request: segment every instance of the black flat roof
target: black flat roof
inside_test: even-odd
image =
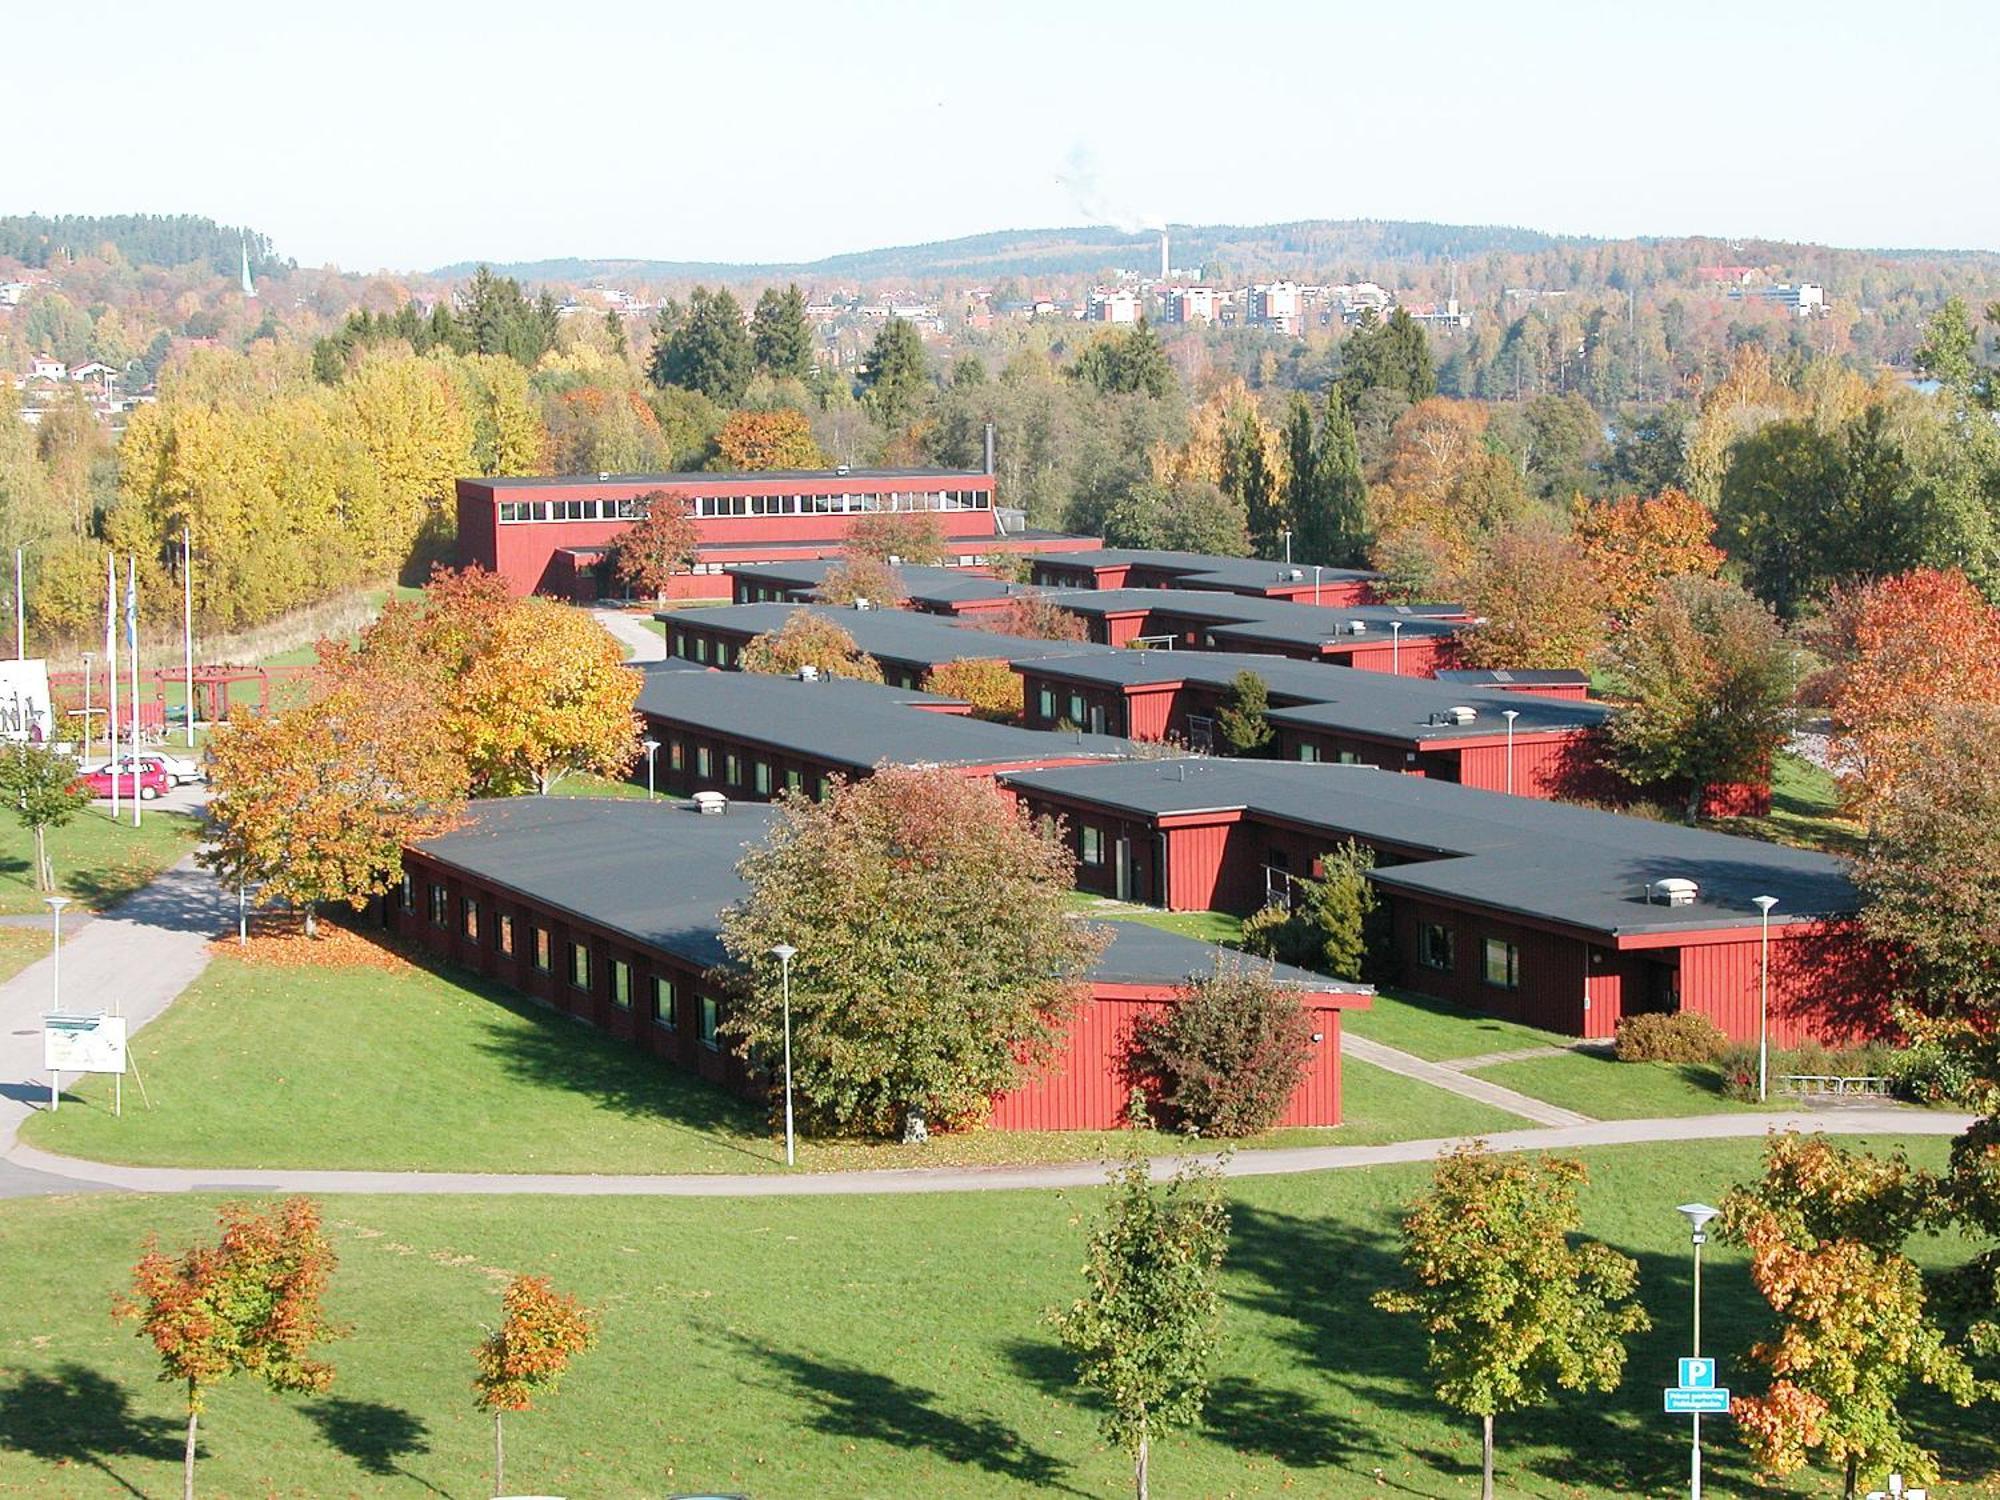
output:
[[[1588,673],[1578,670],[1552,669],[1453,669],[1437,671],[1434,675],[1437,680],[1471,686],[1506,684],[1542,686],[1588,686],[1590,679]]]
[[[971,767],[1067,757],[1120,758],[1133,752],[1130,742],[1110,736],[1035,730],[911,706],[955,701],[915,690],[826,677],[812,681],[736,671],[690,672],[645,663],[637,709],[643,714],[807,759],[865,771],[883,763]]]
[[[1263,589],[1282,584],[1288,585],[1312,581],[1314,565],[1166,550],[1104,548],[1078,552],[1036,555],[1035,563],[1073,564],[1094,568],[1138,566],[1176,572],[1188,581],[1220,587]],[[1382,576],[1372,570],[1320,567],[1321,582],[1374,580]]]
[[[1107,646],[1035,639],[979,630],[939,616],[905,610],[877,608],[858,610],[850,606],[806,606],[782,601],[660,612],[656,618],[697,628],[710,627],[750,636],[780,629],[794,612],[805,609],[832,620],[850,635],[862,650],[880,659],[926,668],[962,658],[997,658],[1019,663],[1051,656],[1118,656],[1129,654]]]
[[[1217,641],[1262,640],[1314,647],[1370,645],[1427,637],[1451,637],[1459,631],[1462,622],[1438,617],[1458,612],[1455,605],[1323,606],[1214,590],[1123,588],[1119,589],[1050,591],[1047,597],[1069,611],[1092,617],[1140,611],[1171,612],[1201,622]]]
[[[589,473],[541,476],[466,477],[462,482],[499,489],[547,487],[575,488],[600,484],[625,488],[641,484],[745,484],[769,480],[784,483],[882,480],[991,479],[984,471],[935,468],[869,469],[846,469],[742,471],[685,471],[634,473]]]
[[[1014,586],[992,577],[943,566],[900,564],[894,569],[905,596],[915,602],[950,603],[968,599],[1004,598],[1014,594],[1033,594],[1045,591]],[[843,559],[836,557],[818,557],[789,562],[730,564],[724,568],[729,575],[755,583],[801,592],[817,590]]]
[[[1258,654],[1175,650],[1124,651],[1101,656],[1063,655],[1024,662],[1023,671],[1073,683],[1120,687],[1186,681],[1226,690],[1240,671],[1255,672],[1267,682],[1275,705],[1267,717],[1275,724],[1355,733],[1400,740],[1445,742],[1506,734],[1506,711],[1517,713],[1516,734],[1599,728],[1612,712],[1607,705],[1477,689],[1437,681]],[[1431,717],[1457,707],[1471,707],[1477,716],[1468,724],[1431,723]]]
[[[1242,810],[1325,831],[1330,841],[1352,836],[1434,856],[1376,870],[1374,878],[1382,885],[1616,936],[1759,926],[1760,917],[1750,898],[1764,893],[1779,898],[1772,923],[1853,913],[1859,904],[1845,861],[1829,855],[1703,830],[1361,767],[1264,761],[1193,760],[1063,768],[1005,775],[1004,783],[1151,820],[1165,814]],[[1648,883],[1673,876],[1697,881],[1700,895],[1692,905],[1672,907],[1645,900]]]
[[[728,961],[719,937],[719,913],[748,894],[736,868],[750,848],[764,841],[778,813],[768,805],[735,803],[722,815],[699,815],[689,803],[550,796],[481,801],[469,805],[459,828],[416,845],[420,852],[442,863],[705,969]],[[1090,975],[1106,982],[1173,984],[1208,971],[1221,951],[1213,945],[1138,923],[1109,922],[1114,938]],[[1369,994],[1370,988],[1336,981],[1278,964],[1270,970],[1280,983],[1319,992]]]

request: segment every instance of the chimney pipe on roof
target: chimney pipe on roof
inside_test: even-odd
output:
[[[990,477],[996,473],[995,452],[995,424],[989,422],[985,425],[984,438],[984,473]]]

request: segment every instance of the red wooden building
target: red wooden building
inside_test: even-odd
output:
[[[1091,891],[1180,910],[1220,909],[1244,914],[1288,895],[1292,880],[1317,873],[1327,852],[1352,839],[1376,853],[1374,880],[1393,918],[1396,984],[1477,1010],[1583,1037],[1609,1038],[1623,1015],[1682,1009],[1706,1014],[1737,1042],[1756,1039],[1764,928],[1754,897],[1776,897],[1769,928],[1770,1033],[1779,1044],[1877,1034],[1888,1017],[1850,924],[1859,902],[1844,861],[1814,852],[1610,813],[1355,768],[1241,761],[1177,761],[1025,773],[1001,779],[1036,814],[1063,818],[1079,860],[1079,883]]]
[[[688,501],[699,538],[699,556],[692,572],[676,578],[669,592],[675,598],[728,598],[730,563],[837,555],[857,518],[886,511],[934,514],[960,567],[976,567],[993,552],[1051,551],[1096,545],[1095,539],[1027,531],[1001,532],[997,527],[993,476],[989,473],[932,469],[844,470],[751,473],[692,473],[464,479],[457,480],[458,561],[500,573],[519,594],[541,593],[583,601],[614,595],[606,558],[610,545],[643,513],[648,496],[661,492]]]
[[[726,1035],[729,960],[719,941],[719,913],[746,893],[736,866],[770,828],[771,809],[741,805],[718,817],[698,815],[689,804],[535,797],[472,804],[461,827],[406,850],[402,891],[386,903],[385,924],[439,955],[549,1004],[638,1048],[750,1099],[767,1098],[772,1076],[729,1050]],[[1172,1004],[1180,984],[1212,967],[1213,947],[1136,924],[1113,924],[1114,939],[1090,976],[1066,1044],[1048,1071],[994,1102],[992,1125],[1017,1129],[1107,1129],[1122,1124],[1128,1098],[1129,1023],[1140,1011]],[[1340,1015],[1368,1004],[1369,990],[1279,966],[1273,976],[1296,992],[1317,1023],[1311,1066],[1283,1121],[1289,1125],[1332,1125],[1340,1122]]]

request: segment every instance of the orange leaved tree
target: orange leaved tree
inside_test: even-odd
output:
[[[1621,626],[1649,607],[1666,580],[1686,576],[1713,578],[1719,574],[1726,555],[1712,542],[1716,524],[1713,512],[1683,491],[1668,487],[1649,499],[1636,496],[1593,502],[1578,498],[1573,511],[1574,536],[1602,583],[1605,605],[1613,622]]]
[[[1083,642],[1089,638],[1083,618],[1038,595],[1022,595],[1004,608],[981,615],[971,628],[1009,635],[1056,641]]]
[[[792,676],[808,665],[824,676],[879,683],[884,679],[876,659],[861,650],[851,635],[826,616],[802,609],[794,612],[780,629],[753,637],[742,649],[738,663],[742,671],[767,675]]]
[[[997,658],[959,658],[930,669],[925,681],[926,691],[962,700],[971,705],[974,716],[1000,722],[1014,722],[1020,718],[1023,707],[1022,679],[1005,660]]]
[[[866,600],[879,607],[899,607],[905,602],[906,592],[897,569],[883,558],[872,554],[850,552],[829,569],[816,594],[821,602],[834,605],[851,604],[859,600]]]
[[[1461,636],[1461,655],[1472,666],[1523,669],[1581,669],[1590,664],[1605,638],[1604,590],[1589,560],[1570,538],[1546,524],[1509,527],[1493,539],[1473,577],[1466,600],[1481,623]]]
[[[686,499],[655,490],[643,498],[644,516],[613,541],[613,571],[624,588],[664,600],[670,577],[688,570],[695,560],[699,536]]]
[[[160,1360],[159,1379],[183,1387],[187,1419],[183,1494],[193,1498],[198,1423],[209,1388],[240,1372],[254,1372],[279,1391],[323,1392],[334,1380],[333,1366],[312,1357],[315,1346],[344,1334],[327,1317],[322,1302],[337,1260],[321,1230],[318,1205],[301,1196],[263,1214],[245,1205],[224,1205],[218,1212],[219,1244],[190,1246],[177,1257],[165,1255],[152,1240],[134,1269],[132,1294],[114,1304],[118,1315],[139,1321],[141,1335],[152,1340]]]
[[[503,1293],[504,1321],[474,1348],[476,1405],[494,1418],[494,1494],[505,1494],[503,1414],[533,1410],[535,1398],[553,1395],[572,1358],[594,1345],[598,1319],[573,1296],[556,1291],[548,1277],[516,1274]]]
[[[766,410],[739,410],[732,413],[716,435],[717,458],[709,467],[719,471],[758,471],[813,470],[826,468],[828,459],[815,439],[805,414],[789,407]]]
[[[879,512],[863,515],[855,521],[849,531],[847,549],[850,555],[895,559],[914,565],[936,565],[945,561],[947,546],[940,521],[933,512]]]

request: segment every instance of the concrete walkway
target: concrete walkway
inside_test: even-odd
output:
[[[623,611],[611,608],[594,608],[591,612],[598,621],[626,650],[628,661],[640,662],[665,660],[666,641],[646,625]]]
[[[134,1031],[161,1012],[207,966],[209,938],[234,926],[235,904],[189,856],[70,937],[67,928],[60,958],[62,1007],[67,1010],[104,1010],[124,1015]],[[55,957],[41,958],[0,987],[0,1154],[12,1147],[21,1122],[48,1102],[48,1078],[41,1065],[41,1017],[54,1000]],[[27,1191],[50,1191],[76,1184],[45,1182],[0,1165],[0,1196]]]
[[[436,1194],[695,1197],[834,1196],[1095,1187],[1105,1180],[1104,1162],[1006,1168],[937,1168],[792,1174],[572,1175],[141,1168],[92,1164],[16,1146],[11,1158],[16,1165],[93,1186],[154,1193],[197,1192]],[[1770,1131],[1790,1129],[1838,1134],[1949,1136],[1963,1132],[1973,1117],[1922,1110],[1867,1107],[1798,1114],[1722,1114],[1659,1120],[1600,1121],[1571,1126],[1492,1133],[1484,1138],[1493,1148],[1511,1151],[1556,1150],[1654,1142],[1760,1138]],[[1279,1175],[1429,1161],[1460,1141],[1429,1139],[1370,1146],[1250,1150],[1233,1155],[1223,1169],[1231,1178]],[[1156,1158],[1156,1172],[1170,1172],[1177,1158]]]
[[[1554,1128],[1580,1127],[1592,1123],[1589,1117],[1461,1072],[1456,1067],[1421,1059],[1414,1055],[1343,1031],[1341,1046],[1343,1055],[1463,1097]]]

